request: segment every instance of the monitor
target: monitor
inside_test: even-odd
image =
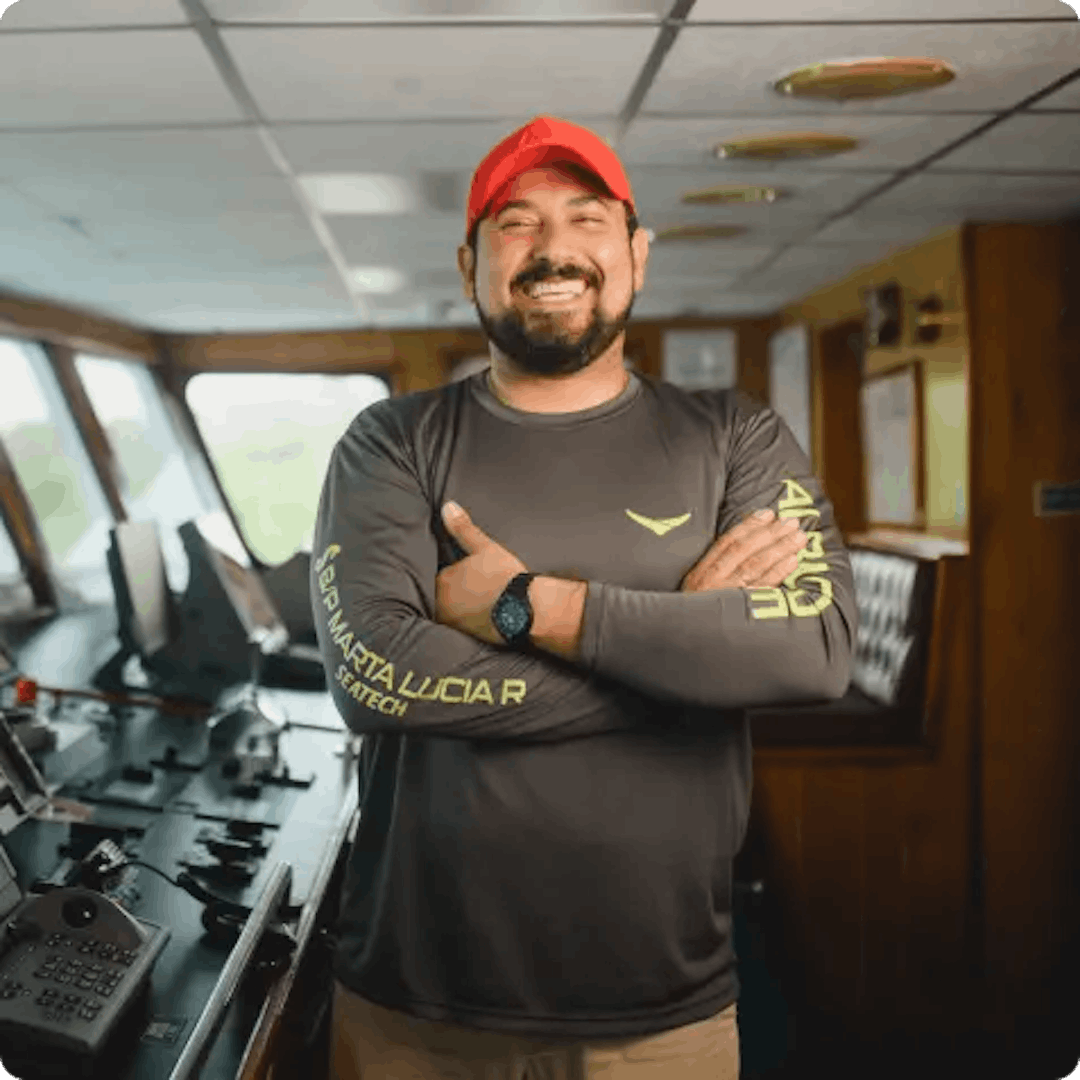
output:
[[[143,657],[150,657],[161,650],[176,636],[177,622],[175,606],[168,582],[156,524],[152,522],[123,522],[112,529],[112,543],[108,560],[116,597],[121,639]]]
[[[251,565],[246,553],[236,540],[234,530],[223,530],[218,515],[205,515],[182,527],[182,535],[186,532],[189,544],[196,544],[215,575],[249,641],[258,642],[263,652],[272,653],[282,650],[288,643],[288,633],[277,607],[260,575]]]

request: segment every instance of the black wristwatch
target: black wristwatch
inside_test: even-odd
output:
[[[496,629],[508,645],[519,647],[529,644],[533,620],[533,611],[528,596],[528,585],[537,574],[525,572],[517,575],[510,581],[492,607],[491,620]]]

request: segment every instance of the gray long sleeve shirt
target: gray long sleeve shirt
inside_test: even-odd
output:
[[[358,416],[333,453],[320,505],[311,573],[317,631],[335,701],[350,729],[364,735],[362,819],[350,858],[339,923],[336,977],[368,999],[429,1019],[553,1040],[632,1037],[704,1019],[728,1005],[739,993],[731,937],[731,864],[745,833],[752,782],[747,706],[838,698],[847,688],[855,615],[850,567],[829,504],[790,432],[776,414],[737,392],[689,392],[637,375],[618,399],[580,413],[535,415],[508,408],[489,395],[482,373],[462,383],[373,405]],[[491,645],[434,622],[435,575],[459,556],[438,515],[447,498],[462,504],[477,525],[538,573],[588,581],[579,664]],[[797,571],[780,587],[683,594],[678,584],[716,537],[762,506],[799,519],[809,538]]]

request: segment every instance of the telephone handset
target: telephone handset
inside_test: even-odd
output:
[[[28,1042],[91,1056],[97,1052],[147,983],[152,967],[171,934],[166,928],[133,917],[104,894],[82,887],[67,887],[24,899],[4,920],[4,937],[0,944],[0,1058],[6,1046],[22,1049]]]

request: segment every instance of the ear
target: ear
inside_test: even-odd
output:
[[[649,235],[646,229],[639,226],[630,240],[633,264],[634,292],[639,292],[644,284],[647,264],[650,247],[649,240]]]
[[[467,244],[461,244],[457,250],[457,265],[462,278],[463,292],[467,299],[475,302],[475,291],[473,283],[473,276],[475,268],[475,262],[472,248]]]

